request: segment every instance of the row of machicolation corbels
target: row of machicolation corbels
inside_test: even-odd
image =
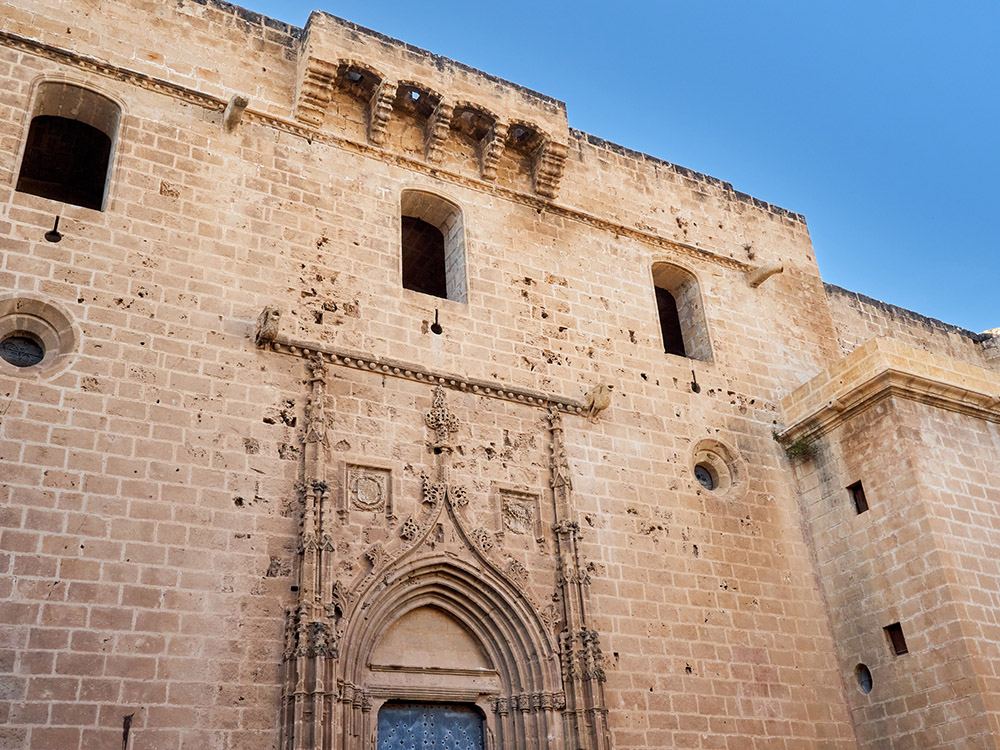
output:
[[[386,148],[390,122],[394,118],[406,118],[420,127],[423,134],[423,159],[430,164],[441,164],[452,139],[465,139],[473,148],[477,158],[480,177],[485,181],[496,182],[501,158],[506,152],[515,157],[515,162],[529,166],[534,191],[543,198],[554,199],[561,178],[568,148],[537,124],[520,120],[505,120],[485,106],[471,101],[455,99],[415,80],[392,80],[369,65],[355,60],[326,61],[308,56],[300,70],[295,119],[316,129],[330,123],[331,103],[338,95],[354,101],[363,119],[368,141],[375,146]],[[341,120],[347,120],[345,113],[337,112]]]

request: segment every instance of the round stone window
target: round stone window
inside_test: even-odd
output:
[[[18,331],[9,335],[0,342],[0,358],[16,367],[22,368],[37,365],[43,360],[45,352],[44,345],[34,336],[25,332]]]
[[[863,694],[869,694],[873,688],[873,677],[867,665],[861,663],[856,666],[855,670],[855,674],[859,688]]]
[[[718,494],[724,494],[738,483],[740,473],[740,463],[732,450],[717,440],[702,440],[695,447],[690,466],[691,476],[703,490]]]
[[[68,363],[68,355],[75,350],[77,341],[76,329],[68,315],[55,305],[31,295],[0,297],[0,373],[24,377],[48,376],[59,370]]]
[[[708,490],[715,490],[717,481],[710,466],[704,463],[695,464],[694,471],[695,477],[701,486]]]

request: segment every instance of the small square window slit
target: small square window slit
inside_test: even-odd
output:
[[[853,501],[857,514],[863,513],[869,511],[869,506],[861,480],[847,487],[847,489]]]
[[[897,622],[884,628],[886,634],[895,655],[902,655],[908,653],[908,649],[902,629],[901,624]]]

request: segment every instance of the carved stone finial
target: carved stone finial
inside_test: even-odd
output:
[[[592,423],[596,422],[598,415],[610,405],[613,386],[601,383],[597,385],[588,392],[585,397],[585,407],[588,418]]]
[[[765,281],[772,276],[783,272],[784,268],[783,263],[777,262],[757,266],[751,269],[747,273],[747,278],[749,285],[753,288],[757,288]]]
[[[431,409],[425,415],[425,423],[435,433],[434,448],[449,448],[450,435],[458,430],[459,422],[457,416],[448,410],[445,400],[445,393],[443,387],[437,386],[434,391]]]
[[[273,306],[267,306],[262,311],[258,317],[254,334],[254,338],[256,346],[261,347],[265,347],[276,339],[279,331],[280,319],[282,313],[280,308]]]

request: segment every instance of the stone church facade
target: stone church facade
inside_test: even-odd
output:
[[[319,12],[301,30],[216,0],[0,3],[0,613],[0,748],[367,750],[434,746],[499,750],[1000,748],[1000,337],[973,333],[822,283],[803,217],[736,191],[728,184],[569,128],[564,103]]]

